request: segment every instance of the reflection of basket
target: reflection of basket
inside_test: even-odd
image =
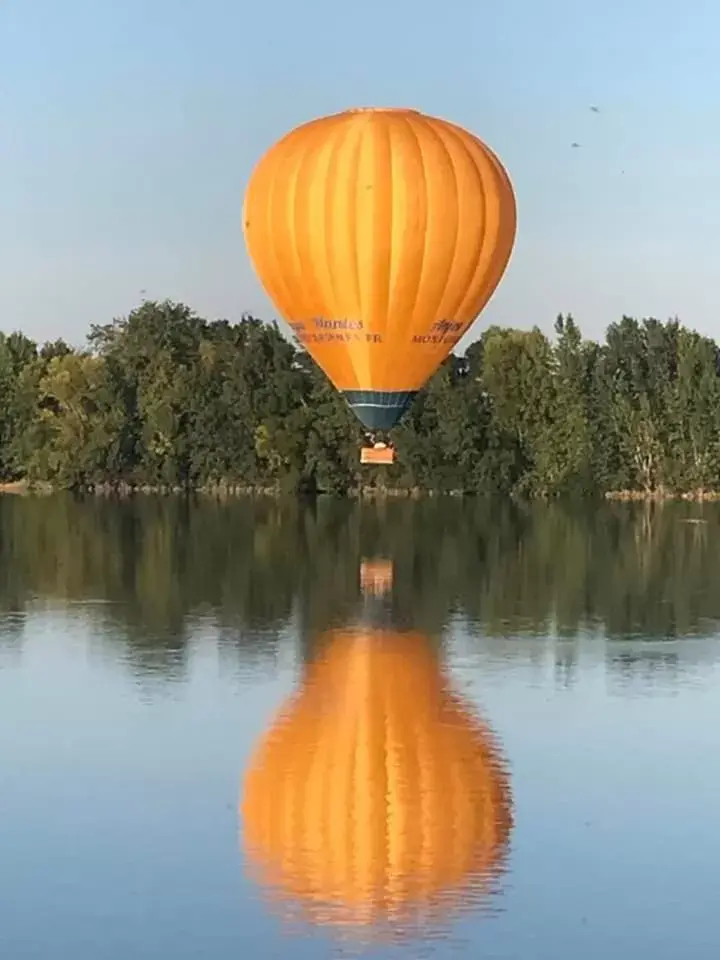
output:
[[[380,560],[362,560],[360,568],[360,581],[362,593],[381,595],[387,592],[392,588],[393,578],[393,563],[389,560],[378,559]]]
[[[389,465],[394,462],[394,451],[392,447],[378,444],[372,447],[361,447],[360,460],[362,464],[382,464]]]

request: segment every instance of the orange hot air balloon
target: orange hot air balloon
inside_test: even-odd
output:
[[[415,920],[422,926],[447,917],[450,906],[468,906],[487,894],[503,866],[512,823],[509,781],[494,738],[453,691],[427,638],[420,634],[363,629],[330,633],[325,639],[322,657],[308,668],[298,693],[291,698],[256,749],[246,773],[241,803],[246,861],[256,879],[302,909],[312,921],[384,934],[402,932]]]
[[[244,206],[244,232],[247,249],[262,284],[299,339],[369,431],[392,428],[423,385],[460,340],[493,294],[509,262],[516,231],[516,208],[512,185],[499,159],[482,141],[457,125],[407,109],[357,109],[314,120],[297,128],[277,142],[258,163],[247,187]]]

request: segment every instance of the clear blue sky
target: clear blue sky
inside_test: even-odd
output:
[[[718,124],[720,5],[714,0],[611,0],[592,4],[584,0],[447,0],[429,5],[413,0],[366,0],[362,3],[208,0],[0,0],[0,329],[22,328],[37,338],[61,336],[82,343],[88,324],[125,313],[146,296],[184,299],[205,315],[236,318],[246,308],[270,319],[274,314],[252,274],[243,246],[240,215],[244,185],[257,157],[287,129],[314,116],[356,105],[408,105],[461,122],[489,142],[503,158],[515,184],[520,209],[516,252],[500,290],[484,315],[486,321],[549,328],[558,311],[573,311],[587,334],[596,336],[621,313],[679,315],[686,323],[720,337],[717,232],[720,215],[720,129]]]

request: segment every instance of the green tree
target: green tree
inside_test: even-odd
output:
[[[392,467],[360,467],[359,450],[365,434],[338,392],[304,350],[284,338],[277,326],[245,314],[238,322],[203,319],[183,303],[145,301],[126,317],[91,327],[87,350],[75,350],[61,339],[38,346],[18,332],[0,337],[0,478],[7,481],[23,477],[73,489],[103,486],[184,490],[270,488],[280,493],[349,495],[366,488],[543,498],[629,491],[649,496],[720,490],[720,354],[714,341],[682,327],[679,322],[625,317],[609,326],[603,343],[584,340],[572,315],[558,315],[552,340],[539,330],[489,328],[462,356],[450,355],[424,387],[391,436],[398,455]]]

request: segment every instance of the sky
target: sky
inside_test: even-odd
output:
[[[602,4],[578,0],[448,0],[430,5],[411,0],[369,0],[348,7],[333,0],[241,2],[225,0],[0,0],[0,330],[21,329],[37,339],[64,338],[80,346],[90,325],[124,315],[146,298],[183,300],[204,316],[237,319],[247,310],[271,321],[277,314],[259,286],[245,253],[241,225],[242,194],[254,164],[273,142],[298,123],[353,106],[404,106],[446,117],[474,131],[500,155],[512,178],[518,202],[518,235],[513,257],[499,289],[473,330],[473,338],[489,322],[550,331],[557,312],[572,312],[587,336],[601,337],[607,325],[623,315],[673,317],[720,340],[715,240],[720,214],[720,129],[718,118],[720,5],[713,0],[606,0]]]

